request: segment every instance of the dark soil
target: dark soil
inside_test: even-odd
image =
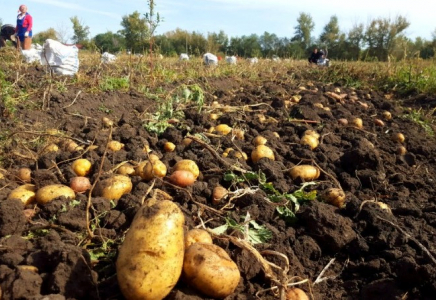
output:
[[[144,129],[144,114],[158,109],[155,101],[137,92],[78,93],[79,89],[70,86],[66,92],[51,92],[47,110],[18,107],[13,119],[2,106],[0,130],[8,135],[9,142],[4,150],[5,179],[0,179],[0,285],[4,299],[123,299],[117,283],[115,265],[118,246],[151,183],[132,175],[133,190],[114,204],[101,197],[90,197],[92,204],[90,211],[95,237],[88,241],[86,214],[88,194],[77,194],[73,205],[71,199],[60,198],[45,205],[32,205],[25,207],[15,199],[6,200],[10,191],[20,185],[15,176],[18,167],[29,167],[32,171],[32,181],[38,188],[53,183],[67,184],[73,175],[71,161],[79,157],[88,158],[94,165],[90,178],[96,181],[103,160],[101,175],[125,161],[136,163],[146,159],[145,144],[160,157],[169,169],[180,159],[194,159],[200,167],[201,175],[194,185],[181,190],[170,185],[167,177],[155,181],[153,188],[163,190],[172,196],[185,214],[187,229],[193,228],[207,220],[206,226],[212,228],[222,225],[228,213],[241,224],[246,214],[272,231],[272,238],[266,243],[254,245],[258,251],[272,250],[287,256],[290,266],[287,276],[295,282],[305,279],[310,281],[299,286],[315,299],[436,299],[436,140],[419,124],[403,117],[423,103],[390,98],[371,90],[353,90],[323,83],[293,82],[278,73],[274,79],[262,78],[255,82],[243,81],[233,78],[211,78],[197,83],[205,90],[205,106],[201,112],[194,105],[181,108],[186,116],[158,137]],[[346,194],[346,205],[341,209],[316,199],[300,205],[295,224],[288,223],[277,213],[275,205],[265,200],[267,192],[262,190],[234,199],[232,208],[223,208],[229,203],[212,204],[212,189],[219,184],[232,191],[248,187],[247,183],[231,184],[222,177],[233,166],[265,173],[269,182],[281,193],[291,193],[301,187],[301,182],[291,180],[288,169],[300,163],[315,165],[322,169],[320,179],[306,189],[321,192],[330,187],[342,187]],[[215,238],[214,242],[225,249],[237,264],[242,276],[236,291],[225,299],[257,299],[278,299],[271,291],[262,292],[274,285],[265,275],[260,264],[248,249],[244,249],[225,238]],[[195,141],[186,147],[181,143],[187,133],[205,133],[210,127],[221,123],[244,129],[245,139],[208,134],[209,144],[220,156],[227,147],[239,148],[249,155],[246,162],[229,155],[224,161],[219,161],[205,145]],[[90,151],[40,153],[40,148],[23,147],[38,138],[60,144],[61,137],[44,133],[52,127],[73,138],[86,148],[91,142],[99,147]],[[251,140],[259,134],[268,139],[267,145],[274,151],[275,160],[261,159],[257,164],[251,161],[250,154],[254,147]],[[209,299],[180,281],[166,299]],[[306,129],[316,130],[321,136],[319,146],[313,151],[298,142]],[[223,114],[216,122],[208,116],[213,101],[234,107],[234,111]],[[391,140],[391,133],[402,132],[405,137],[406,155],[397,154],[398,143]],[[360,129],[338,123],[339,117],[350,120],[354,117],[362,117],[364,126]],[[104,152],[109,135],[126,146],[121,150]],[[342,102],[327,96],[325,92],[334,92],[336,87],[348,95]],[[387,109],[393,116],[382,126],[376,126],[374,122]],[[264,258],[284,268],[285,264],[281,256],[264,254]],[[162,147],[167,140],[177,145],[175,152],[165,152]],[[296,94],[302,95],[300,102],[288,107],[286,101]],[[113,131],[103,126],[102,116],[114,120]],[[43,71],[34,70],[29,80],[39,80]],[[377,201],[386,203],[391,209],[381,209]],[[266,121],[260,123],[259,114],[264,114]],[[321,282],[314,283],[324,269]],[[92,251],[103,255],[90,257]],[[317,102],[330,109],[319,108]]]

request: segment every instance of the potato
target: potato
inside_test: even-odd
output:
[[[25,183],[30,183],[31,181],[31,169],[26,167],[22,167],[18,170],[17,175],[18,180]]]
[[[325,201],[325,202],[340,208],[344,205],[346,197],[344,192],[342,189],[336,188],[329,188],[322,192],[322,193],[320,197],[321,200]]]
[[[290,288],[286,293],[286,300],[309,300],[309,298],[306,293],[302,290],[298,288]]]
[[[162,161],[158,160],[153,162],[149,161],[145,166],[142,173],[140,173],[141,178],[142,178],[148,181],[156,177],[162,178],[162,177],[166,176],[167,171],[167,167],[166,166]]]
[[[225,135],[229,134],[232,130],[232,128],[226,124],[220,124],[216,126],[215,127],[215,131],[216,131],[220,134]]]
[[[314,149],[319,146],[319,141],[316,135],[311,135],[305,134],[300,140],[300,144],[304,145],[308,145],[312,151]]]
[[[244,140],[245,138],[245,131],[241,129],[237,128],[235,129],[233,129],[232,133],[236,138],[240,140]]]
[[[117,277],[120,288],[125,298],[131,300],[154,300],[163,299],[175,286],[182,272],[184,253],[184,215],[175,202],[167,200],[158,200],[151,199],[138,210],[123,243],[120,248],[116,264]]]
[[[255,146],[264,145],[267,143],[267,139],[264,137],[259,135],[254,138],[252,142]]]
[[[164,148],[165,152],[173,152],[175,150],[176,146],[174,143],[170,142],[166,142],[164,145]]]
[[[405,155],[407,153],[407,149],[403,146],[399,146],[396,151],[398,155]]]
[[[268,158],[272,160],[275,160],[274,152],[267,146],[263,145],[258,145],[252,152],[251,154],[251,158],[254,163],[256,163],[262,158]]]
[[[217,120],[219,117],[219,115],[215,113],[210,113],[209,116],[210,119],[213,120]]]
[[[396,142],[403,143],[405,140],[405,136],[401,133],[394,133],[392,136],[392,140]]]
[[[135,168],[135,170],[134,175],[138,176],[142,176],[139,174],[142,174],[144,171],[145,167],[149,161],[147,160],[143,161],[141,161]]]
[[[70,186],[73,190],[74,191],[78,193],[83,193],[89,189],[91,188],[91,184],[89,178],[81,176],[77,176],[70,179]]]
[[[78,145],[75,141],[71,140],[67,140],[63,145],[64,149],[69,152],[83,151],[84,149],[83,147]]]
[[[363,128],[363,120],[360,118],[356,118],[358,117],[354,118],[351,121],[351,125],[357,128]]]
[[[310,165],[297,165],[290,170],[290,174],[292,179],[295,180],[299,178],[303,181],[311,181],[317,179],[320,175],[320,171],[317,167]]]
[[[320,137],[320,134],[313,130],[306,130],[304,133],[304,135],[309,135],[315,137],[317,139],[321,138]]]
[[[195,243],[186,249],[183,267],[182,278],[190,285],[207,296],[215,298],[224,298],[234,292],[240,280],[240,273],[237,266],[223,249],[216,245],[204,243]]]
[[[56,152],[60,149],[59,148],[56,144],[53,143],[51,143],[47,145],[42,149],[41,153],[45,154],[49,152]]]
[[[114,124],[114,122],[110,119],[106,117],[103,117],[102,120],[103,125],[106,127],[112,127]]]
[[[188,171],[192,173],[194,176],[196,180],[200,173],[199,170],[198,165],[192,160],[186,159],[185,159],[178,161],[173,167],[173,171]]]
[[[228,195],[229,191],[225,188],[221,186],[217,185],[213,190],[213,196],[212,201],[215,205],[220,203],[222,199],[226,198]]]
[[[392,118],[392,116],[390,112],[388,111],[384,111],[382,114],[383,118],[386,120],[391,120]]]
[[[91,170],[91,167],[92,165],[90,161],[86,159],[81,158],[76,160],[72,163],[72,168],[74,172],[77,176],[84,176],[88,175]]]
[[[133,166],[131,164],[127,163],[122,165],[117,169],[117,173],[123,175],[131,175],[135,174],[135,170]]]
[[[344,126],[348,125],[348,120],[345,118],[339,118],[338,121],[339,124]]]
[[[108,149],[109,149],[115,152],[121,150],[124,146],[124,144],[118,141],[113,140],[108,143]]]
[[[31,204],[35,201],[36,193],[36,186],[32,184],[25,184],[16,188],[10,192],[7,198],[8,199],[18,199],[25,205]]]
[[[385,123],[380,119],[374,119],[374,123],[376,126],[380,126],[381,127],[385,126]]]
[[[36,195],[36,201],[40,204],[45,204],[57,198],[62,196],[66,198],[73,199],[75,198],[75,192],[69,187],[65,185],[59,184],[51,184],[53,185],[48,185],[41,188],[37,190]]]
[[[110,177],[97,182],[93,191],[93,195],[103,197],[109,200],[113,200],[117,201],[125,194],[129,193],[132,189],[132,182],[129,177],[124,175],[117,174]]]
[[[200,243],[213,244],[212,238],[208,232],[206,230],[198,228],[196,228],[189,230],[185,235],[185,249],[186,249],[190,246],[195,243]]]
[[[178,170],[173,172],[170,177],[170,181],[174,184],[181,187],[186,187],[192,185],[196,180],[195,176],[189,171],[182,170]]]

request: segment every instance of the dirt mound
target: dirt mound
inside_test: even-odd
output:
[[[123,299],[116,278],[115,262],[119,245],[144,197],[151,187],[171,194],[185,213],[187,228],[193,228],[205,221],[208,228],[221,226],[230,218],[242,225],[247,214],[271,233],[270,239],[254,246],[257,251],[271,250],[286,256],[289,261],[288,278],[293,282],[309,279],[299,286],[316,299],[433,299],[436,292],[436,191],[436,143],[427,128],[407,117],[416,108],[409,102],[409,108],[403,106],[401,99],[389,100],[382,94],[368,90],[338,89],[331,85],[287,82],[286,78],[242,83],[232,78],[209,78],[206,85],[198,82],[205,92],[205,104],[201,110],[193,102],[173,107],[185,117],[169,120],[172,125],[159,136],[146,130],[146,125],[154,121],[144,117],[161,109],[154,100],[135,92],[90,94],[73,89],[63,92],[53,92],[44,111],[18,106],[13,119],[3,114],[0,130],[8,133],[4,156],[7,174],[0,182],[0,285],[4,299],[54,299]],[[157,154],[169,169],[180,159],[195,159],[201,172],[199,179],[191,186],[181,190],[168,183],[168,179],[148,181],[132,175],[133,190],[116,202],[79,193],[74,201],[61,198],[43,206],[31,204],[25,207],[15,199],[6,200],[9,192],[20,184],[14,176],[20,166],[32,169],[32,183],[39,187],[52,183],[68,184],[73,176],[71,161],[79,157],[88,158],[94,166],[89,177],[93,180],[126,162],[135,163],[148,159],[145,145]],[[242,278],[235,292],[225,299],[254,299],[257,292],[261,299],[276,299],[275,291],[268,290],[275,284],[266,278],[262,266],[250,250],[234,243],[231,239],[221,238],[213,241],[226,250],[239,267]],[[317,166],[322,172],[315,184],[305,186],[304,193],[318,195],[327,188],[342,188],[346,195],[346,205],[340,209],[316,198],[299,203],[298,211],[294,203],[270,200],[272,188],[277,196],[290,195],[302,188],[302,182],[291,178],[289,170],[300,163]],[[263,158],[255,164],[249,157],[254,147],[252,140],[259,135],[264,136],[276,159]],[[68,135],[86,150],[73,152],[61,151],[44,153],[40,147],[50,142],[61,145]],[[207,299],[180,281],[167,299]],[[212,204],[213,188],[220,184],[238,197]],[[320,134],[319,146],[314,149],[300,143],[303,133],[310,129]],[[244,132],[243,138],[231,134],[221,135],[208,129],[219,124],[227,124]],[[286,262],[281,255],[264,254],[264,258],[285,269]],[[124,147],[116,152],[105,149],[109,138],[123,143]],[[265,175],[265,180],[255,179],[245,180],[239,170]],[[392,140],[392,134],[400,132],[406,137],[403,143]],[[176,145],[175,152],[165,152],[163,146],[168,141]],[[357,128],[350,124],[356,116],[363,120],[363,128]],[[103,116],[115,121],[112,129],[105,127],[102,122]],[[199,139],[187,145],[182,142],[188,133]],[[89,198],[92,206],[88,223],[86,212]],[[94,237],[88,240],[87,226],[92,226]],[[246,152],[248,160],[237,158],[238,151]],[[30,141],[40,138],[40,144],[30,149]],[[294,210],[295,215],[283,213],[285,205]],[[221,155],[228,147],[235,149],[225,158]],[[384,110],[393,114],[391,119],[383,118]],[[401,144],[408,150],[405,154],[397,152]],[[211,118],[211,113],[218,113],[218,119]],[[337,119],[348,119],[348,126]],[[46,132],[54,127],[59,133]]]

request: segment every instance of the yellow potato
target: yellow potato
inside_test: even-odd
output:
[[[133,185],[131,180],[128,176],[124,175],[117,174],[110,177],[102,180],[97,183],[93,191],[93,196],[99,196],[105,198],[109,200],[118,200],[125,194],[129,193],[132,189]]]
[[[309,298],[306,293],[302,290],[298,288],[290,288],[286,293],[286,300],[309,300]]]
[[[196,180],[199,175],[199,170],[198,166],[195,161],[187,159],[184,159],[179,161],[174,165],[173,170],[174,171],[187,171],[191,172],[194,176]]]
[[[10,192],[7,198],[8,199],[19,199],[25,205],[32,204],[35,200],[36,193],[36,189],[35,185],[31,184],[25,184],[16,188]]]
[[[142,178],[146,180],[150,180],[154,178],[154,177],[158,177],[161,178],[165,176],[167,172],[167,167],[162,161],[158,160],[153,162],[149,161],[145,166],[143,169],[142,173],[139,174]]]
[[[174,143],[170,142],[166,142],[164,145],[164,150],[167,152],[171,152],[175,150],[176,146]]]
[[[23,167],[19,169],[17,173],[17,177],[19,180],[20,181],[24,183],[30,183],[31,181],[31,173],[32,173],[31,169],[26,167]]]
[[[320,196],[321,200],[322,200],[330,204],[340,208],[343,207],[343,206],[345,202],[346,196],[343,190],[338,188],[329,188],[322,192]]]
[[[76,160],[72,163],[72,168],[76,175],[79,176],[86,176],[90,172],[92,164],[91,163],[89,160],[81,158]]]
[[[229,134],[232,130],[232,128],[226,124],[220,124],[216,126],[215,127],[215,131],[216,131],[220,134],[225,135]]]
[[[45,204],[59,197],[63,196],[66,198],[74,199],[75,197],[75,192],[69,187],[65,185],[59,184],[51,184],[53,185],[48,185],[41,188],[37,190],[36,195],[36,201],[40,204]]]
[[[251,156],[252,161],[255,163],[256,163],[262,158],[268,158],[272,160],[275,160],[275,157],[273,151],[267,146],[261,144],[261,145],[256,146],[256,148],[252,151]]]
[[[213,242],[212,238],[208,232],[206,230],[198,228],[196,228],[189,230],[185,235],[185,247],[186,249],[190,246],[195,243],[203,243],[212,244]]]
[[[131,164],[127,163],[125,164],[124,164],[117,169],[117,173],[123,175],[133,175],[135,173],[135,169],[134,168]]]
[[[316,135],[312,135],[306,134],[301,138],[300,143],[300,144],[304,145],[308,145],[312,151],[314,149],[319,146],[319,141]]]
[[[317,167],[310,165],[297,165],[290,170],[290,174],[293,180],[295,180],[299,178],[304,181],[311,181],[317,179],[320,175],[320,171]]]
[[[223,249],[216,245],[203,243],[195,243],[185,250],[185,256],[183,266],[183,279],[189,284],[207,296],[215,298],[224,298],[233,293],[237,286],[240,280],[240,273],[237,266]]]
[[[115,152],[121,150],[124,146],[124,144],[118,141],[113,140],[108,143],[108,149],[109,149]]]
[[[265,145],[267,143],[267,139],[265,137],[258,135],[260,136],[256,136],[253,140],[252,143],[256,146],[261,145]]]
[[[169,294],[178,281],[182,271],[184,254],[184,215],[175,202],[167,200],[150,200],[138,210],[123,243],[120,248],[116,264],[118,283],[125,298],[131,300],[157,300],[162,299]]]

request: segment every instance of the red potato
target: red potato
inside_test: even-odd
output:
[[[198,166],[195,161],[187,159],[185,159],[178,161],[173,167],[173,171],[188,171],[192,173],[194,176],[196,180],[200,173]]]
[[[196,178],[195,178],[194,174],[189,171],[182,170],[178,170],[173,172],[170,177],[170,181],[174,184],[181,187],[186,187],[191,185],[195,182]]]
[[[73,177],[70,181],[70,188],[74,191],[78,193],[83,193],[89,189],[91,188],[91,184],[89,178],[81,176],[75,176],[77,177]]]

